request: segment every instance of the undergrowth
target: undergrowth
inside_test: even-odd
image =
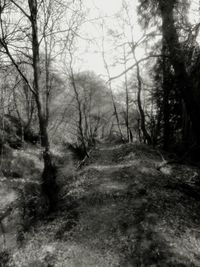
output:
[[[199,232],[200,228],[199,210],[200,202],[179,187],[180,183],[197,186],[199,169],[185,165],[166,166],[158,171],[155,166],[161,162],[160,153],[146,146],[130,145],[102,146],[93,151],[82,169],[76,170],[70,154],[58,154],[56,159],[59,164],[58,179],[62,185],[57,211],[47,217],[37,221],[33,228],[24,234],[23,246],[13,248],[9,257],[8,266],[53,266],[57,267],[66,266],[72,267],[79,266],[96,266],[100,267],[115,266],[186,266],[200,266],[199,246],[200,242]]]

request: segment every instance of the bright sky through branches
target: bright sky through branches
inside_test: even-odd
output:
[[[122,53],[116,47],[120,42],[116,42],[111,33],[116,33],[125,34],[121,42],[131,42],[131,33],[133,33],[133,38],[136,43],[144,33],[138,23],[137,8],[138,0],[84,0],[84,6],[87,10],[86,19],[88,22],[83,24],[80,33],[83,38],[78,40],[78,52],[80,61],[76,64],[77,71],[90,70],[102,75],[106,75],[106,71],[104,65],[101,52],[102,48],[101,45],[103,37],[104,40],[105,56],[111,72],[111,76],[117,75],[123,71],[124,66],[117,62],[116,58],[119,58]],[[197,16],[197,4],[193,1],[191,4],[189,15],[189,20],[193,23],[197,23],[199,20],[199,16]],[[123,2],[128,4],[128,10],[131,20],[132,27],[132,31],[125,21],[126,26],[123,29],[123,20],[127,16],[122,12],[126,12],[122,9]],[[138,60],[144,57],[146,52],[144,45],[136,49],[136,54]],[[161,36],[156,36],[153,41],[157,41]],[[100,28],[102,23],[104,30]],[[131,62],[127,67],[132,66]],[[148,31],[151,32],[153,28]],[[153,42],[152,38],[151,42]]]
[[[107,59],[109,64],[112,65],[115,57],[115,52],[114,44],[110,44],[112,43],[108,28],[112,31],[118,30],[120,27],[120,21],[119,17],[121,13],[122,7],[122,0],[86,0],[84,3],[88,10],[88,20],[93,19],[95,20],[86,24],[83,28],[83,35],[92,40],[88,43],[83,40],[79,40],[79,49],[82,50],[81,56],[82,60],[80,70],[88,69],[93,70],[98,74],[105,74],[105,70],[100,49],[101,51],[102,34],[100,27],[101,22],[105,23],[104,37],[105,49],[106,54],[108,54]],[[136,41],[142,35],[141,30],[137,22],[137,17],[136,10],[138,0],[134,1],[130,1],[130,13],[134,27],[134,37]],[[122,66],[115,64],[115,68],[112,68],[113,75],[115,75],[121,71]],[[125,29],[124,34],[130,39],[130,29]],[[137,51],[140,55],[144,51],[139,50]]]

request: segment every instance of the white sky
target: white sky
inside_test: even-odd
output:
[[[111,15],[117,12],[121,8],[122,2],[121,0],[86,0],[85,3],[86,4],[87,2],[88,7],[92,7],[93,6],[100,10],[101,11],[103,15]]]

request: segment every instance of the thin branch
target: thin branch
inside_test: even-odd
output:
[[[162,56],[168,57],[165,55],[159,54],[157,55],[150,55],[137,61],[137,63],[135,63],[129,67],[124,71],[117,75],[110,78],[109,79],[107,82],[109,82],[118,78],[119,78],[129,71],[133,69],[133,68],[137,66],[137,64],[139,64],[144,61],[148,60],[150,58],[164,57]]]
[[[0,43],[4,48],[8,57],[9,57],[11,61],[20,75],[28,86],[31,91],[35,96],[36,94],[36,92],[31,85],[26,77],[20,69],[18,65],[13,57],[10,52],[6,43],[1,39],[0,38]]]

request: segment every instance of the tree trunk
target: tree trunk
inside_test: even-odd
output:
[[[152,142],[151,138],[149,134],[146,129],[145,120],[145,116],[143,108],[142,109],[141,98],[142,84],[140,74],[139,64],[137,64],[137,73],[138,89],[137,100],[139,112],[140,114],[140,120],[141,128],[143,136],[144,142],[150,145]]]
[[[122,142],[124,142],[124,140],[121,127],[120,123],[120,119],[118,113],[117,108],[114,97],[112,88],[111,77],[108,65],[106,61],[105,54],[104,43],[104,39],[103,37],[102,44],[102,56],[104,64],[109,80],[108,84],[111,96],[112,103],[114,111],[115,119],[116,117],[117,126],[119,131],[120,137]],[[102,28],[103,30],[103,25]]]
[[[186,108],[191,120],[194,133],[195,133],[196,139],[197,144],[200,145],[200,122],[199,124],[200,116],[200,107],[199,103],[200,97],[200,93],[199,88],[196,88],[193,81],[187,72],[186,67],[185,56],[180,44],[173,16],[174,6],[174,0],[167,1],[159,0],[159,7],[161,12],[162,20],[162,25],[163,37],[168,47],[169,51],[170,59],[175,72],[176,77],[179,84],[179,89],[186,106]]]
[[[124,63],[125,79],[125,86],[126,102],[126,112],[125,117],[126,115],[125,119],[127,134],[127,139],[128,143],[130,140],[130,136],[129,121],[129,95],[128,86],[127,71],[126,57],[125,44],[123,47],[123,55]]]
[[[77,101],[78,115],[79,119],[78,120],[78,130],[79,130],[81,146],[82,146],[84,155],[85,156],[89,158],[89,155],[87,149],[87,145],[85,139],[83,125],[83,117],[81,105],[81,102],[79,98],[79,94],[77,89],[76,84],[72,67],[72,62],[70,63],[71,81],[72,85],[75,95],[76,103]]]
[[[162,73],[163,79],[162,83],[163,91],[163,119],[164,123],[163,132],[163,149],[166,150],[169,148],[170,134],[170,124],[169,120],[170,118],[170,114],[169,107],[170,109],[169,102],[169,97],[170,89],[168,81],[169,78],[170,66],[168,61],[169,60],[164,57],[163,56],[162,63]],[[163,55],[165,55],[167,50],[167,48],[164,40],[163,39],[163,44],[162,51]]]
[[[57,186],[55,178],[55,167],[53,166],[51,157],[50,153],[50,149],[48,133],[48,120],[46,112],[46,107],[43,98],[43,92],[42,92],[39,84],[40,74],[40,69],[39,46],[38,36],[37,17],[37,0],[29,0],[30,17],[32,32],[32,44],[33,62],[34,84],[34,89],[36,93],[35,95],[38,114],[39,124],[41,139],[41,145],[44,149],[43,154],[44,164],[44,168],[42,176],[43,181],[42,182],[42,186],[43,192],[47,197],[49,201],[49,208],[51,211],[54,207],[57,196]]]

